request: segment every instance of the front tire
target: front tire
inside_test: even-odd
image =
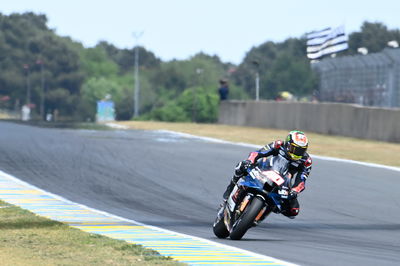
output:
[[[228,231],[224,222],[224,218],[223,214],[220,218],[220,215],[218,215],[213,225],[213,231],[215,235],[219,238],[227,238],[229,235],[229,231]],[[222,207],[222,210],[219,210],[223,212],[224,211],[224,207]]]
[[[234,225],[230,234],[230,238],[233,240],[240,240],[244,235],[250,227],[252,227],[254,221],[256,217],[263,207],[264,205],[264,201],[257,197],[254,197],[252,201],[249,206],[245,209],[243,213]]]

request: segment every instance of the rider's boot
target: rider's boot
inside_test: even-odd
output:
[[[225,201],[227,200],[235,185],[235,184],[232,180],[229,185],[227,187],[223,195],[223,200]]]
[[[227,187],[223,195],[224,203],[227,200],[230,194],[235,186],[237,182],[240,178],[242,176],[235,174],[237,173],[235,173],[232,178],[229,185]]]

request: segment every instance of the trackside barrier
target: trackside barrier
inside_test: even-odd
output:
[[[400,109],[390,109],[370,107],[338,103],[314,103],[292,102],[258,101],[223,101],[220,105],[218,123],[230,125],[248,126],[283,129],[287,130],[296,129],[300,129],[306,131],[332,135],[346,136],[350,137],[395,142],[400,142]]]

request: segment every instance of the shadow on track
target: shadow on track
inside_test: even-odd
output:
[[[310,230],[314,229],[319,230],[338,230],[336,229],[345,230],[350,230],[354,231],[361,230],[383,230],[396,231],[400,231],[400,224],[357,224],[351,223],[353,224],[335,223],[291,223],[293,224],[285,223],[272,223],[270,224],[265,224],[260,226],[259,228],[266,229],[282,229],[305,230]]]

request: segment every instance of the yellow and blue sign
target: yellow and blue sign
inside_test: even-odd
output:
[[[97,106],[96,121],[99,122],[115,121],[115,113],[114,102],[106,100],[102,100],[97,102]]]

